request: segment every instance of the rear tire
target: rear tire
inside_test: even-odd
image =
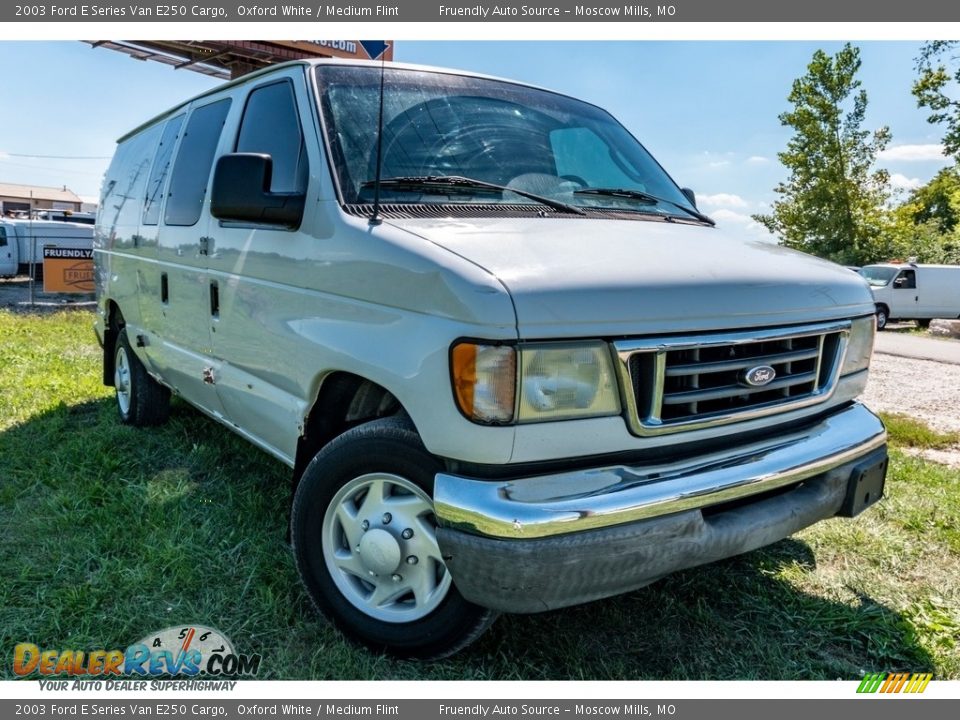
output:
[[[170,390],[149,376],[145,368],[130,346],[126,328],[120,331],[115,345],[114,366],[114,385],[116,393],[118,414],[122,423],[140,427],[158,425],[166,421],[169,415],[170,399]]]
[[[931,323],[931,319],[917,319],[916,322],[917,326],[922,329],[928,329]]]
[[[443,468],[437,459],[427,452],[416,432],[396,417],[372,421],[347,431],[323,448],[306,468],[292,502],[291,537],[295,560],[302,580],[313,602],[346,636],[372,648],[402,657],[434,659],[451,655],[478,638],[496,618],[496,612],[467,602],[455,588],[436,543],[432,496],[434,475]]]

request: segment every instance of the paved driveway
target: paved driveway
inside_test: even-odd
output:
[[[926,337],[915,335],[885,331],[877,333],[874,349],[875,353],[960,365],[960,341]]]

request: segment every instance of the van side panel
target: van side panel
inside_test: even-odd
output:
[[[101,317],[98,323],[103,321],[105,311],[103,303],[112,299],[118,306],[126,323],[136,327],[140,325],[140,313],[138,300],[140,271],[143,251],[139,238],[139,225],[146,182],[160,129],[154,126],[124,141],[118,148],[104,179],[94,239],[94,255],[96,270]]]

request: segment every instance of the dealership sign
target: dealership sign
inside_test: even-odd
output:
[[[44,292],[59,293],[89,293],[94,292],[94,274],[92,250],[79,248],[63,248],[52,246],[44,246],[43,251],[43,282]]]

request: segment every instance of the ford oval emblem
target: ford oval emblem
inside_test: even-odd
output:
[[[748,368],[742,375],[742,382],[747,385],[754,387],[760,387],[765,386],[774,380],[776,376],[775,368],[765,365]]]

